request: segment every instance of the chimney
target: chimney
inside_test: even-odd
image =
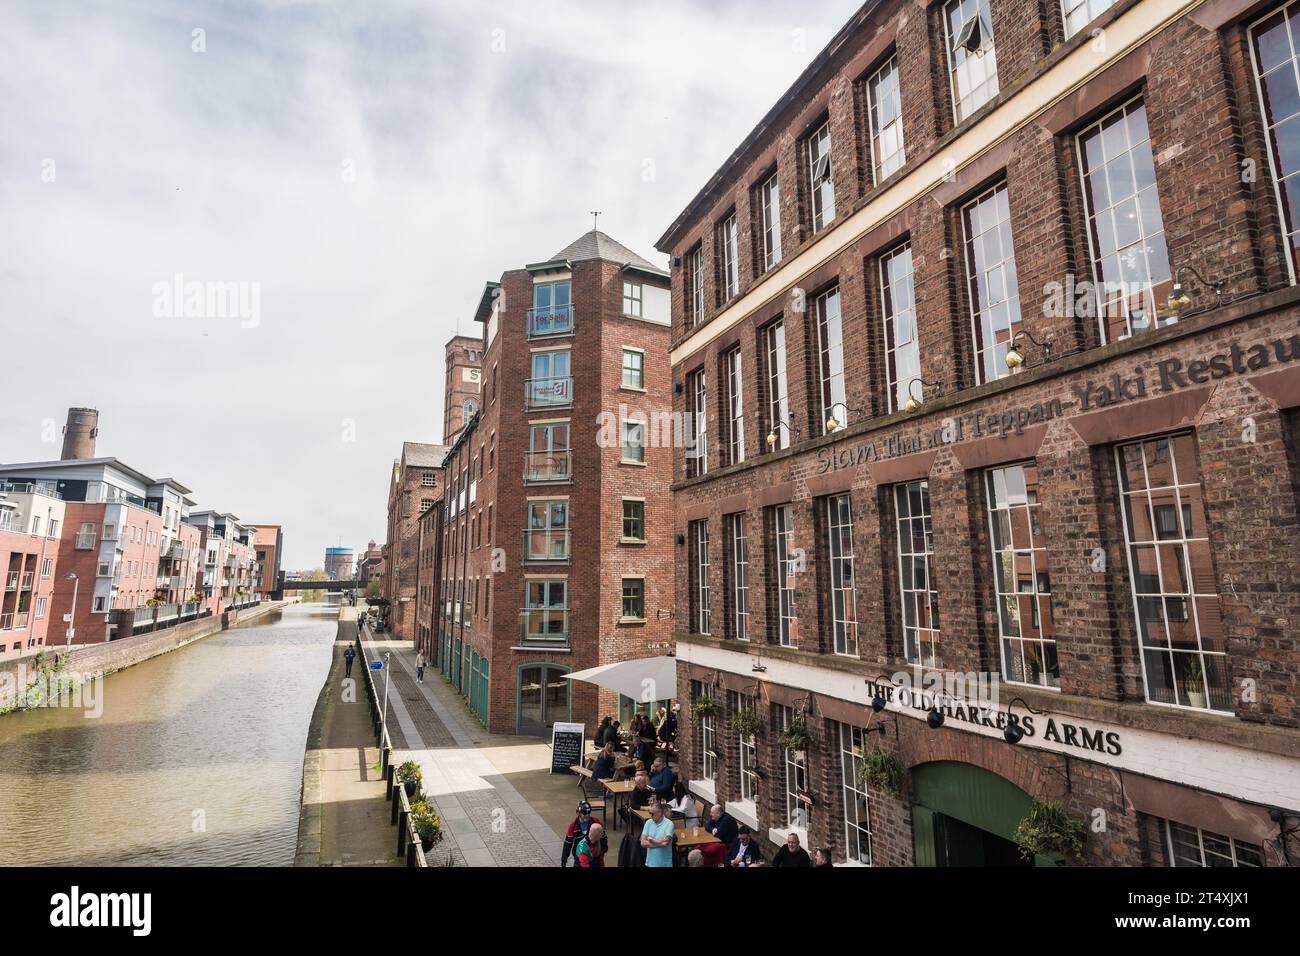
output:
[[[94,458],[98,431],[98,410],[91,408],[80,407],[68,409],[67,423],[63,429],[64,438],[60,460],[73,460]]]

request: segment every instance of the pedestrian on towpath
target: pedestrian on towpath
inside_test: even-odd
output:
[[[422,649],[417,654],[416,664],[417,674],[417,683],[422,685],[424,672],[426,664],[425,656]]]
[[[349,645],[344,652],[345,672],[345,678],[350,678],[355,655],[353,647]]]

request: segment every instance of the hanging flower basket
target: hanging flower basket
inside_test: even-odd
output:
[[[1070,815],[1062,803],[1055,801],[1035,801],[1031,805],[1028,815],[1020,821],[1014,835],[1014,840],[1020,848],[1023,857],[1030,860],[1039,855],[1055,855],[1068,859],[1080,856],[1083,849],[1085,825],[1082,821]]]
[[[695,709],[698,715],[703,716],[711,716],[719,713],[720,707],[716,699],[706,692],[701,695],[697,700],[695,704]]]
[[[801,715],[794,718],[778,737],[778,744],[784,749],[791,752],[793,757],[797,760],[802,759],[812,744],[812,736],[804,719]]]
[[[758,715],[752,708],[742,707],[731,716],[731,728],[738,735],[744,737],[755,737],[762,728],[762,722]]]
[[[904,769],[899,759],[894,753],[879,749],[874,749],[864,754],[859,765],[858,774],[858,785],[864,789],[869,787],[891,796],[899,796],[903,781]]]

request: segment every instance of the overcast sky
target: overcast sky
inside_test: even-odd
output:
[[[190,485],[199,504],[285,527],[287,570],[319,566],[326,546],[384,540],[388,475],[403,440],[441,441],[442,345],[453,333],[478,331],[471,317],[484,281],[554,253],[591,227],[590,210],[601,209],[600,228],[652,261],[667,265],[652,243],[861,2],[830,0],[814,5],[758,0],[623,3],[605,0],[275,3],[64,2],[8,0],[0,64],[0,382],[0,462],[58,458],[60,427],[70,404],[100,408],[99,454]],[[166,304],[157,285],[188,281],[246,283],[245,312],[191,316]]]

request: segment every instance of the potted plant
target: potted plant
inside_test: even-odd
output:
[[[428,853],[442,838],[441,820],[437,814],[427,802],[421,800],[413,803],[411,809],[411,816],[412,824],[417,835],[420,839],[423,852]]]
[[[1206,708],[1206,698],[1203,666],[1198,656],[1192,655],[1187,659],[1184,671],[1184,688],[1189,702],[1193,707]]]
[[[754,737],[762,728],[762,723],[758,715],[751,707],[741,707],[731,717],[731,727],[734,732],[743,737]]]
[[[421,790],[422,772],[418,764],[412,760],[407,760],[397,768],[397,777],[404,788],[408,799],[413,799]]]
[[[877,748],[864,754],[859,765],[858,778],[859,786],[865,788],[869,786],[891,796],[898,796],[901,791],[904,770],[900,760],[894,753]]]
[[[704,691],[696,701],[695,706],[695,710],[699,716],[708,716],[715,715],[720,709],[718,702],[708,691]]]
[[[790,723],[780,734],[778,738],[779,745],[784,749],[791,752],[792,758],[796,761],[801,762],[805,759],[807,751],[812,743],[812,737],[802,714],[793,718]]]
[[[1020,821],[1013,837],[1025,859],[1030,860],[1039,855],[1054,855],[1066,858],[1078,857],[1082,852],[1085,830],[1084,822],[1072,816],[1061,802],[1034,800],[1026,817]]]

